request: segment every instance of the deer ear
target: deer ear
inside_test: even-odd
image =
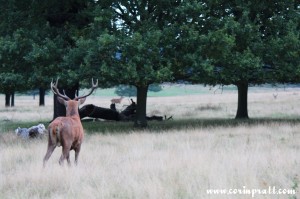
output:
[[[78,100],[79,104],[78,102],[78,106],[84,103],[86,99],[87,98],[82,98]]]
[[[62,104],[66,106],[67,105],[67,101],[60,97],[57,97],[57,100]]]

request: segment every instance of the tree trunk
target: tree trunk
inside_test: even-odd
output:
[[[147,99],[148,85],[144,86],[137,86],[137,99],[136,116],[134,126],[137,127],[147,127],[146,111]]]
[[[43,88],[39,88],[39,106],[45,106],[45,89]]]
[[[247,106],[248,104],[247,100],[248,96],[248,82],[240,82],[237,84],[238,92],[238,106],[236,116],[235,118],[238,119],[248,119],[248,110]]]
[[[5,107],[9,107],[10,105],[10,97],[11,97],[10,93],[5,93]]]
[[[58,117],[62,116],[66,116],[66,107],[59,102],[56,95],[55,94],[53,98],[54,100],[54,111],[53,120]],[[75,94],[78,95],[79,85],[79,83],[76,83],[73,87],[65,89],[63,89],[59,88],[59,92],[63,94],[65,90],[65,94],[71,99],[73,99],[75,98]]]
[[[15,99],[14,101],[15,97],[15,93],[16,92],[12,91],[11,96],[11,105],[10,103],[11,107],[14,107],[15,105]]]

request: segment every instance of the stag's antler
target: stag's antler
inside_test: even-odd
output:
[[[92,94],[94,90],[98,87],[98,78],[96,84],[94,82],[92,77],[92,86],[91,90],[87,95],[79,96],[75,96],[74,100],[78,100],[82,98],[84,98]]]
[[[62,98],[66,100],[70,100],[70,98],[66,95],[64,91],[63,90],[64,94],[63,96],[61,93],[60,93],[58,88],[57,87],[59,78],[57,78],[56,83],[53,83],[51,80],[51,89],[53,93]]]

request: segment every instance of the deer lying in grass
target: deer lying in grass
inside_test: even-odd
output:
[[[91,95],[93,91],[97,88],[98,84],[98,79],[95,85],[92,79],[92,86],[91,90],[87,95],[81,96],[77,96],[72,100],[67,96],[60,93],[57,87],[58,79],[57,79],[56,83],[51,82],[51,89],[53,93],[57,95],[57,98],[59,102],[65,105],[66,109],[66,117],[58,117],[50,123],[48,127],[48,131],[49,135],[48,140],[48,146],[46,154],[44,158],[43,164],[45,168],[46,163],[50,157],[57,145],[58,146],[62,146],[62,154],[59,160],[59,163],[61,166],[66,158],[68,163],[70,166],[70,159],[69,154],[71,149],[75,151],[75,165],[78,161],[78,157],[83,139],[84,133],[80,118],[78,111],[78,107],[85,102],[87,96]]]
[[[115,98],[111,99],[111,102],[112,104],[121,103],[121,102],[124,97],[122,96],[119,98]]]

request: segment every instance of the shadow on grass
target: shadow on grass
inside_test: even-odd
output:
[[[104,134],[111,133],[124,133],[139,132],[142,130],[149,132],[157,133],[168,131],[177,130],[194,129],[222,127],[232,127],[244,125],[253,126],[262,125],[266,125],[274,123],[290,124],[291,125],[300,124],[300,118],[256,118],[241,120],[243,119],[230,119],[217,118],[213,119],[183,119],[179,120],[159,121],[148,121],[148,127],[143,129],[133,127],[133,122],[124,122],[106,121],[84,122],[82,123],[86,133],[100,133]],[[49,121],[23,122],[4,121],[0,122],[1,127],[0,128],[1,132],[14,132],[15,129],[19,127],[24,128],[28,128],[39,123],[43,123],[47,128]]]

